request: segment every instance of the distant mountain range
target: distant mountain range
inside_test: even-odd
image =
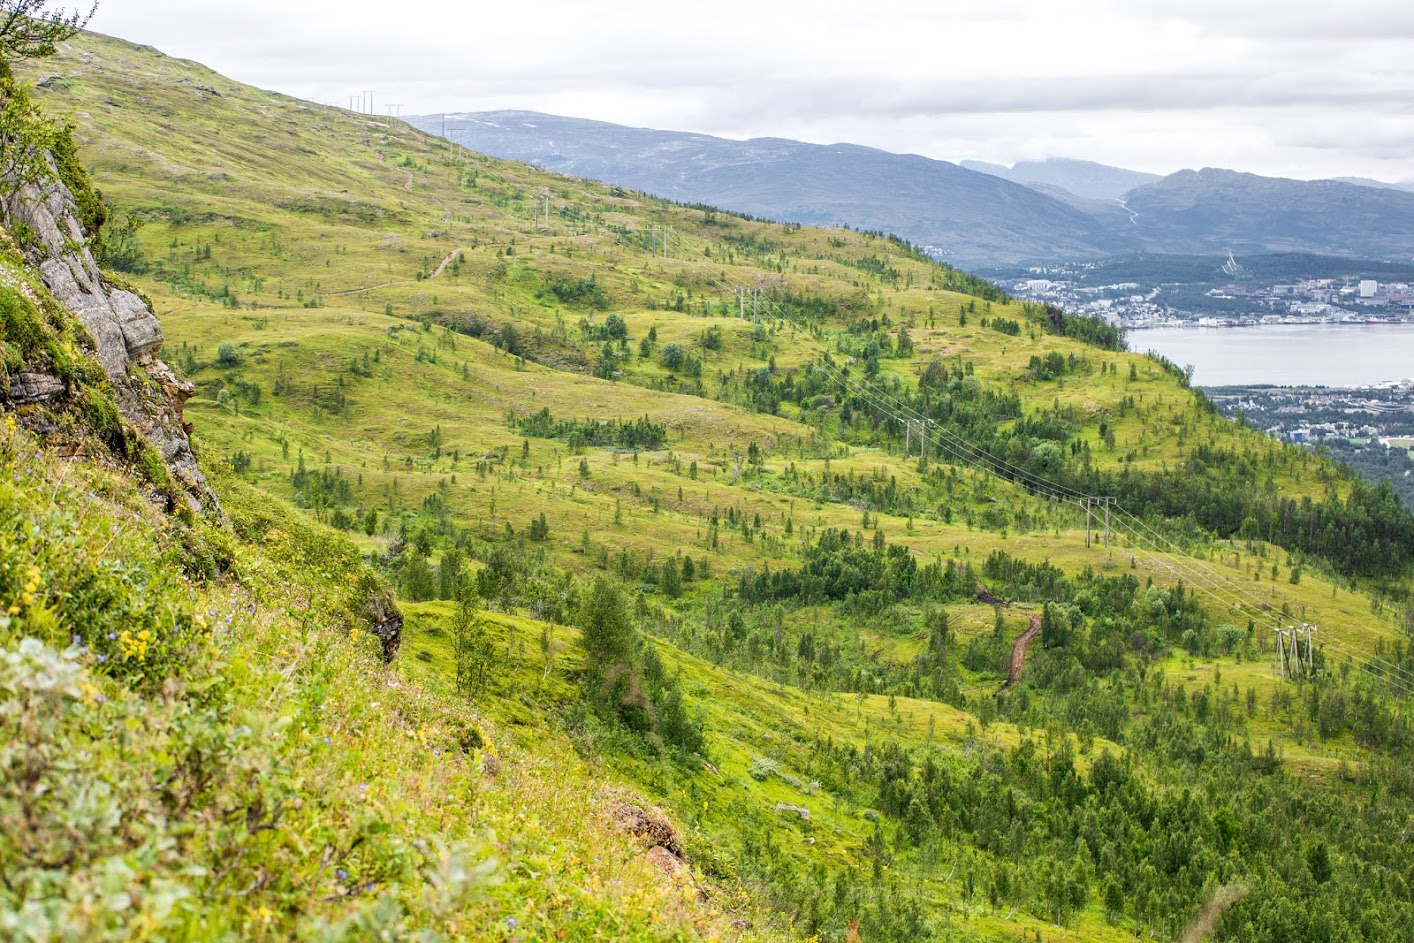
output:
[[[1000,177],[1034,188],[1058,188],[1083,199],[1096,200],[1117,200],[1132,189],[1160,180],[1160,175],[1138,172],[1087,161],[1058,158],[1050,158],[1044,161],[1021,161],[1009,168],[1002,165],[977,161],[962,161],[960,167]]]
[[[777,138],[736,141],[700,134],[633,128],[608,123],[518,111],[499,111],[410,117],[413,126],[445,136],[470,149],[578,176],[591,177],[683,202],[699,202],[770,219],[890,231],[965,267],[985,267],[1019,262],[1092,258],[1139,251],[1167,253],[1228,253],[1303,252],[1407,262],[1414,254],[1414,185],[1363,180],[1297,181],[1214,169],[1188,170],[1162,177],[1086,161],[1057,159],[1017,163],[1012,167],[968,161],[961,164],[847,144],[819,145]]]

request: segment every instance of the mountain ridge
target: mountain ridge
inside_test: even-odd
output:
[[[448,113],[448,135],[461,143],[505,157],[533,161],[561,172],[580,173],[682,201],[709,203],[768,218],[893,232],[965,266],[1098,257],[1135,252],[1304,252],[1403,261],[1414,255],[1414,196],[1394,185],[1382,189],[1336,181],[1298,181],[1216,169],[1186,170],[1162,177],[1069,158],[1017,163],[1014,167],[965,161],[959,164],[849,144],[819,145],[774,138],[733,141],[702,134],[641,129],[522,111]],[[440,130],[443,115],[409,117],[409,121],[432,134]]]
[[[966,263],[997,257],[1017,261],[1058,252],[1103,253],[1109,238],[1093,220],[1059,201],[1022,186],[918,155],[898,155],[854,144],[816,145],[774,137],[736,141],[699,134],[688,135],[514,111],[476,115],[447,113],[449,137],[465,145],[560,171],[615,183],[685,202],[704,202],[767,218],[817,225],[849,224],[852,228],[895,231],[916,243],[936,247],[941,256]],[[408,117],[409,123],[434,133],[441,128],[443,116]],[[582,151],[566,154],[568,135],[593,132]],[[912,207],[900,216],[899,201]],[[858,176],[849,172],[850,167],[862,168]]]

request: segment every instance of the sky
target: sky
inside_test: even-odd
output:
[[[819,143],[849,142],[954,161],[973,159],[1004,163],[1058,156],[1085,159],[1157,173],[1209,166],[1304,179],[1350,176],[1414,181],[1414,4],[1404,0],[975,0],[819,0],[713,0],[709,3],[635,0],[400,0],[101,0],[91,28],[203,63],[235,80],[342,107],[370,89],[376,114],[397,103],[403,115],[510,108],[735,138],[779,136]]]

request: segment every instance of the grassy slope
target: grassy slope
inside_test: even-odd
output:
[[[765,537],[749,542],[725,531],[713,564],[719,576],[748,564],[791,565],[810,527],[860,527],[860,512],[848,504],[818,504],[790,494],[782,475],[789,464],[820,471],[808,426],[706,399],[651,390],[666,377],[657,362],[631,362],[617,384],[574,370],[574,344],[555,350],[571,370],[522,363],[479,340],[422,330],[405,318],[430,312],[514,324],[526,335],[576,334],[581,317],[605,315],[535,297],[546,273],[595,278],[638,341],[654,326],[661,342],[689,343],[708,325],[724,329],[724,350],[704,353],[706,378],[741,367],[798,366],[819,347],[786,329],[764,342],[752,341],[750,325],[718,316],[736,303],[724,280],[764,285],[779,280],[838,299],[857,312],[911,323],[920,356],[884,364],[907,384],[930,355],[969,359],[983,383],[1014,389],[1030,408],[1070,402],[1093,418],[1083,433],[1100,462],[1155,467],[1176,461],[1181,436],[1261,452],[1267,442],[1225,423],[1200,420],[1191,396],[1145,357],[1100,352],[1051,336],[1006,337],[978,326],[983,305],[960,327],[956,309],[975,300],[937,287],[938,271],[882,240],[848,232],[795,229],[681,208],[473,154],[452,162],[435,141],[409,128],[260,92],[146,49],[87,35],[40,69],[57,77],[41,99],[51,111],[74,113],[85,157],[119,216],[139,219],[142,246],[167,277],[142,279],[168,332],[168,358],[194,367],[201,393],[187,408],[202,441],[224,453],[250,452],[255,485],[290,498],[288,473],[301,451],[311,468],[328,464],[354,479],[360,505],[402,510],[443,494],[456,520],[494,535],[508,523],[520,531],[542,510],[551,525],[550,560],[586,572],[592,563],[575,551],[585,530],[593,546],[702,554],[711,508],[734,505],[762,518]],[[565,773],[655,783],[683,810],[705,801],[696,850],[728,843],[730,816],[787,801],[812,807],[815,844],[794,849],[805,860],[849,856],[865,832],[858,814],[745,774],[753,756],[777,756],[784,769],[804,765],[802,741],[812,735],[864,738],[864,717],[919,745],[932,737],[951,748],[967,737],[969,717],[950,707],[901,701],[892,715],[884,698],[808,694],[672,654],[707,709],[722,777],[688,783],[629,760],[614,768]],[[993,548],[1075,569],[1132,565],[1123,543],[1109,556],[1085,549],[1073,515],[966,473],[960,504],[978,508],[993,500],[1028,510],[1036,524],[1026,532],[983,531],[921,515],[914,523],[880,514],[882,529],[926,556],[959,554],[979,564]],[[649,416],[669,426],[671,450],[636,457],[591,449],[586,481],[562,443],[531,439],[528,461],[519,462],[522,437],[505,426],[505,413],[545,407],[561,416]],[[1252,590],[1364,645],[1393,633],[1362,599],[1309,574],[1299,586],[1262,579]],[[446,611],[429,603],[416,608],[406,648],[432,659],[402,658],[400,671],[445,685],[446,643],[433,634]],[[553,687],[523,702],[507,695],[494,702],[537,758],[564,753],[562,735],[537,719]],[[1023,380],[1028,358],[1052,350],[1118,364],[1118,371],[1041,385]],[[917,481],[916,463],[877,449],[855,448],[830,460],[832,469]],[[1266,723],[1252,733],[1281,737],[1289,756],[1319,771],[1356,752],[1346,743],[1297,743],[1282,724]],[[1274,684],[1266,663],[1222,661],[1223,678],[1267,695]],[[1287,465],[1273,486],[1294,494],[1320,494],[1320,467]],[[537,652],[540,627],[518,617],[499,617],[508,647]],[[651,257],[640,234],[655,223],[672,226],[680,259]],[[878,632],[882,656],[904,660],[919,649],[921,635]],[[739,458],[753,441],[767,449],[766,473],[734,479]],[[901,277],[887,286],[841,260],[885,258]],[[989,626],[991,611],[961,606],[953,613],[963,639]],[[1175,579],[1172,564],[1135,552],[1137,572],[1165,584]],[[241,379],[265,390],[259,407],[218,396]],[[528,655],[501,693],[534,684],[541,672]],[[213,364],[219,342],[239,344],[243,366],[224,370]],[[1244,551],[1240,565],[1217,559],[1217,570],[1250,581],[1253,559]],[[365,380],[350,376],[346,365],[376,350],[380,357]],[[478,476],[475,463],[503,446],[513,458]],[[552,199],[548,229],[534,223],[535,196]],[[1092,911],[1079,927],[1091,939],[1111,933]],[[1214,669],[1174,658],[1168,669],[1198,677]],[[1102,417],[1116,428],[1116,450],[1105,450],[1097,429]],[[338,413],[316,405],[338,387],[349,405]],[[1128,394],[1152,409],[1116,419]],[[433,459],[425,436],[440,426],[443,456]],[[998,724],[987,734],[1013,743],[1019,732]],[[291,393],[272,396],[277,377],[294,385]],[[359,538],[364,550],[378,549],[387,538]],[[425,278],[460,252],[466,261]],[[754,253],[728,236],[772,247]],[[955,900],[956,887],[938,886],[938,899]],[[562,684],[566,660],[544,684]],[[617,238],[606,225],[640,233]],[[664,309],[680,293],[684,311]],[[998,304],[992,314],[1022,319]],[[681,470],[698,461],[697,480]]]
[[[154,509],[147,483],[111,456],[82,414],[63,424],[62,452],[43,446],[8,414],[0,416],[0,767],[1,928],[12,939],[136,939],[363,940],[379,934],[427,939],[508,938],[683,940],[738,935],[726,918],[758,922],[736,899],[664,877],[609,822],[608,808],[620,798],[571,752],[527,753],[498,722],[406,680],[382,664],[350,590],[370,575],[351,542],[225,474],[213,477],[229,519],[219,527],[201,521],[185,528]],[[67,331],[74,326],[8,252],[0,262],[3,291],[23,284]]]

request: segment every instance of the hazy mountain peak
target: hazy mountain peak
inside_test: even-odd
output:
[[[977,161],[964,161],[961,166],[1033,187],[1058,188],[1083,199],[1098,200],[1112,200],[1120,198],[1129,190],[1160,179],[1159,175],[1135,171],[1080,159],[1050,157],[1039,161],[1019,161],[1009,168],[1004,165]]]

